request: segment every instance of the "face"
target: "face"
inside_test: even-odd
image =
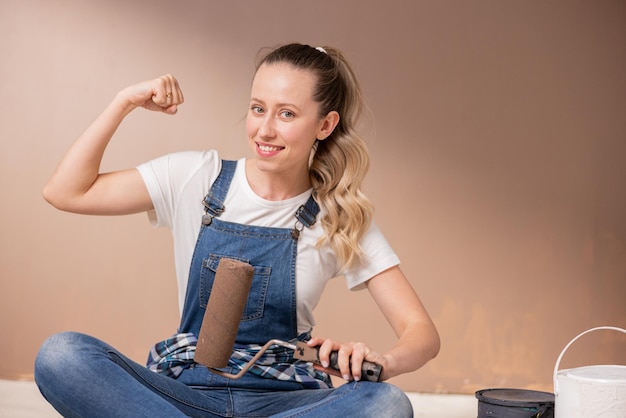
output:
[[[323,140],[332,132],[338,120],[336,112],[321,117],[319,104],[313,100],[315,77],[313,73],[307,70],[298,70],[287,64],[263,65],[256,71],[251,90],[251,97],[246,126],[250,145],[253,151],[257,166],[261,171],[291,176],[308,175],[308,164],[310,153],[316,139]]]

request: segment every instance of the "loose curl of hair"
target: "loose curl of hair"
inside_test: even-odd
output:
[[[288,64],[298,69],[311,71],[315,75],[317,82],[313,97],[319,104],[320,118],[325,117],[330,111],[337,111],[340,117],[338,124],[330,136],[321,141],[317,141],[314,147],[309,170],[315,198],[326,212],[321,220],[325,235],[320,238],[318,245],[328,242],[337,255],[344,268],[348,268],[360,262],[363,254],[359,243],[370,225],[373,217],[373,206],[361,190],[363,181],[369,168],[369,155],[365,142],[356,131],[356,126],[364,106],[361,87],[354,73],[345,57],[338,49],[330,47],[316,48],[300,44],[288,44],[273,50],[265,55],[258,61],[256,69],[263,65]]]

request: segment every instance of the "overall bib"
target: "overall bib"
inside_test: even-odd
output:
[[[235,349],[245,350],[250,345],[262,345],[274,338],[283,340],[308,339],[308,334],[298,336],[297,323],[295,276],[298,236],[300,230],[313,224],[320,209],[312,196],[296,211],[295,229],[252,226],[223,221],[218,218],[225,209],[223,205],[237,165],[237,161],[222,161],[222,169],[203,202],[206,210],[192,258],[184,307],[178,333],[198,336],[219,262],[224,257],[235,259],[248,263],[255,268],[251,288],[241,320],[235,343]],[[300,372],[304,368],[313,379],[322,381],[313,386],[310,379],[294,381],[285,377],[285,370],[295,367],[291,351],[281,347],[272,351],[272,355],[280,359],[281,365],[276,368],[269,367],[265,372],[247,373],[240,379],[232,380],[211,373],[209,386],[221,386],[266,389],[301,389],[305,387],[329,387],[328,376],[314,371],[309,365],[301,364],[296,367]],[[195,363],[181,374],[180,380],[189,380],[192,369],[205,369]],[[235,363],[232,358],[226,370],[235,373],[239,370],[231,364]],[[278,374],[284,378],[275,379]]]

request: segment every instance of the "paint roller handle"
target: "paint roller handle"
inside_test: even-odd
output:
[[[366,381],[377,382],[380,380],[380,376],[382,372],[382,366],[379,364],[371,362],[364,360],[361,367],[361,380]],[[335,370],[339,370],[338,363],[338,351],[331,351],[329,358],[329,367]]]
[[[321,364],[319,356],[319,347],[310,347],[305,341],[299,341],[294,347],[294,358],[299,360]],[[361,367],[361,380],[376,382],[380,381],[380,376],[382,372],[382,365],[364,360]],[[331,351],[329,358],[329,368],[339,371],[338,362],[338,351]]]

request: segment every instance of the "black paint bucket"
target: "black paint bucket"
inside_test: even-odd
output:
[[[488,389],[477,391],[475,394],[478,401],[478,418],[554,418],[554,404],[555,398],[553,393],[526,390],[514,389]]]

